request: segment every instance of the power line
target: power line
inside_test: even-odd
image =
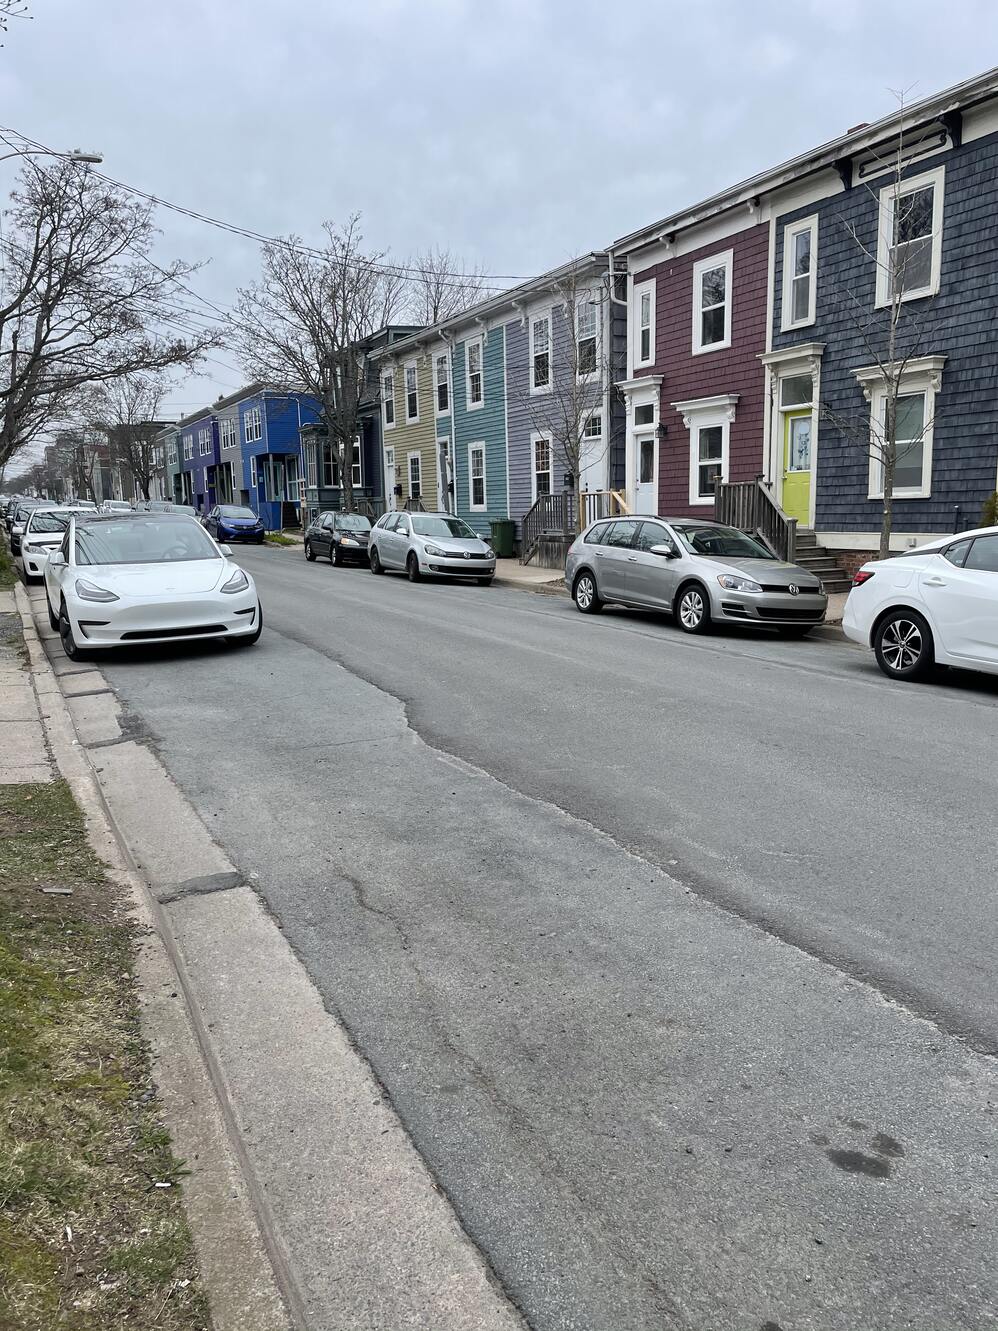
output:
[[[277,246],[293,252],[328,261],[327,252],[301,242],[293,242],[285,238],[270,236],[239,224],[230,223],[160,197],[109,176],[99,171],[92,171],[98,179],[155,205],[210,226],[261,244]],[[504,274],[476,273],[467,274],[444,270],[433,275],[441,279],[457,279],[453,281],[441,280],[441,285],[453,288],[463,287],[469,280],[477,280],[516,284],[530,280],[528,276]],[[394,264],[371,260],[361,259],[346,265],[352,268],[378,270],[397,277],[418,277],[427,275],[427,269],[413,264]],[[15,135],[25,143],[65,159],[70,155],[51,149],[16,130],[0,127],[0,131]],[[486,292],[496,291],[501,288],[485,287]]]

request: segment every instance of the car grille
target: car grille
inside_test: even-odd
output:
[[[823,618],[823,609],[803,608],[788,606],[779,608],[758,607],[757,613],[761,619],[780,620],[792,620],[818,622]]]
[[[169,638],[178,638],[211,634],[223,634],[228,631],[226,625],[216,624],[169,629],[138,630],[124,632],[121,636],[121,641],[134,641]]]
[[[822,589],[820,584],[807,585],[802,584],[796,584],[800,595],[811,595],[820,593]],[[789,595],[788,584],[783,584],[777,585],[761,584],[763,592],[772,593],[780,593]]]

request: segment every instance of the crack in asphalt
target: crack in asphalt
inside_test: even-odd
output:
[[[887,979],[861,960],[829,943],[823,946],[800,929],[776,920],[765,910],[752,908],[722,883],[670,858],[666,866],[646,850],[628,846],[612,833],[549,798],[522,789],[488,769],[446,747],[430,725],[422,726],[416,715],[418,704],[414,699],[389,688],[336,651],[303,634],[269,624],[268,631],[315,652],[399,705],[412,735],[440,759],[490,781],[511,794],[548,809],[608,843],[622,853],[661,875],[669,886],[678,889],[760,931],[870,990],[879,1000],[898,1006],[908,1015],[957,1040],[977,1054],[993,1059],[998,1057],[998,1036],[992,1031],[980,1029],[940,1012],[935,999],[926,991],[899,978]],[[711,851],[713,859],[730,862]]]

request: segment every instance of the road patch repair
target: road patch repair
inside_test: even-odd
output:
[[[259,896],[219,848],[147,744],[132,738],[100,671],[66,668],[40,597],[18,589],[18,603],[35,678],[48,690],[46,724],[49,741],[117,873],[128,882],[153,942],[139,954],[144,1026],[157,1057],[154,1073],[177,1154],[190,1170],[183,1192],[217,1331],[262,1331],[293,1326],[342,1331],[410,1327],[436,1331],[512,1331],[523,1326],[413,1146],[382,1089],[335,1016],[330,1013]],[[51,647],[58,682],[41,644]]]

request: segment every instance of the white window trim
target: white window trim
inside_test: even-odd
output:
[[[653,365],[655,361],[656,344],[656,281],[652,279],[633,285],[634,331],[634,353],[633,368],[643,368]],[[649,356],[646,360],[640,358],[641,338],[641,327],[640,322],[641,300],[643,294],[650,294],[650,315]]]
[[[464,366],[465,370],[465,408],[468,412],[482,410],[485,405],[485,384],[484,343],[483,338],[480,336],[469,340],[465,344]],[[478,345],[482,393],[481,400],[473,403],[471,399],[471,372],[470,368],[471,348]]]
[[[419,368],[416,360],[412,360],[405,363],[403,370],[403,385],[405,408],[405,418],[406,424],[418,424],[420,419],[419,404]],[[416,409],[415,414],[409,414],[409,395],[408,374],[412,369],[415,387]]]
[[[732,336],[732,318],[733,296],[732,285],[733,249],[711,255],[694,264],[693,273],[692,355],[704,355],[730,348]],[[704,273],[720,267],[725,268],[725,303],[724,336],[721,341],[704,345],[701,340],[702,334],[702,310],[700,304],[701,278]]]
[[[905,368],[900,383],[900,395],[925,393],[925,418],[930,422],[923,433],[922,484],[918,487],[893,488],[893,499],[918,499],[931,497],[935,404],[936,395],[940,388],[945,356],[928,356],[911,360]],[[876,437],[875,425],[881,418],[886,389],[880,368],[873,366],[853,370],[870,405],[870,425],[871,441],[868,480],[868,499],[883,500],[882,459],[875,450],[874,442]]]
[[[353,487],[363,487],[363,442],[361,434],[354,437],[352,448],[354,452],[351,458],[351,475]]]
[[[919,175],[905,178],[901,183],[900,193],[905,194],[930,185],[934,187],[932,231],[930,258],[930,280],[928,286],[904,292],[901,297],[901,302],[933,296],[939,291],[945,176],[945,166],[941,166]],[[891,305],[890,251],[893,234],[893,203],[898,190],[897,184],[893,182],[881,190],[879,198],[876,303],[876,309]]]
[[[246,410],[243,421],[243,431],[246,444],[262,440],[262,412],[260,406],[254,406]]]
[[[531,469],[531,504],[535,503],[538,498],[537,485],[536,444],[543,439],[548,445],[548,456],[549,494],[554,495],[554,453],[553,438],[550,431],[537,431],[531,433],[531,451],[530,455]]]
[[[432,364],[432,387],[434,410],[434,415],[436,419],[450,415],[452,406],[452,391],[450,358],[446,350],[438,351],[433,355]],[[438,362],[443,359],[445,363],[445,380],[447,388],[447,394],[448,404],[446,409],[441,410],[439,406],[438,395],[439,382],[437,376]]]
[[[528,320],[529,348],[529,389],[531,396],[547,395],[551,393],[553,380],[553,327],[552,312],[549,308],[530,312]],[[535,323],[546,323],[548,332],[547,356],[548,360],[548,384],[538,386],[535,382]]]
[[[468,489],[469,511],[476,512],[485,512],[488,507],[487,484],[487,453],[485,441],[477,441],[469,444],[468,449]],[[482,485],[483,501],[479,504],[473,503],[472,455],[478,451],[482,453]]]
[[[714,505],[714,496],[704,497],[699,494],[699,433],[701,429],[716,426],[722,426],[721,478],[724,482],[728,480],[730,424],[734,421],[739,394],[727,394],[672,403],[673,408],[682,414],[684,424],[689,432],[689,505],[707,507]]]
[[[250,458],[250,486],[253,493],[253,497],[257,499],[258,481],[257,459],[255,455]]]
[[[386,370],[381,377],[382,405],[382,421],[384,430],[391,430],[396,428],[397,417],[394,386],[395,386],[394,370]],[[389,380],[391,385],[391,393],[387,399],[384,395],[384,388],[385,380]],[[387,405],[390,401],[392,408],[392,418],[390,422],[387,418]]]
[[[603,309],[599,299],[594,299],[594,293],[588,292],[576,300],[574,320],[575,358],[577,369],[577,382],[582,383],[596,382],[601,378]],[[578,371],[579,357],[579,311],[584,306],[591,306],[595,315],[595,350],[596,368],[589,372]]]
[[[407,486],[410,498],[422,497],[422,452],[418,450],[412,450],[407,453],[407,469],[406,473],[407,481]],[[417,460],[417,484],[419,488],[419,496],[412,495],[412,464],[413,460]]]
[[[816,292],[818,237],[818,215],[813,215],[785,226],[783,237],[783,268],[781,332],[789,331],[812,325],[816,317]],[[793,300],[792,296],[793,276],[791,259],[794,239],[799,235],[810,232],[810,261],[808,311],[805,318],[794,321],[792,315]]]
[[[194,440],[193,435],[185,435],[182,440],[183,450],[183,460],[192,462],[194,453]]]

